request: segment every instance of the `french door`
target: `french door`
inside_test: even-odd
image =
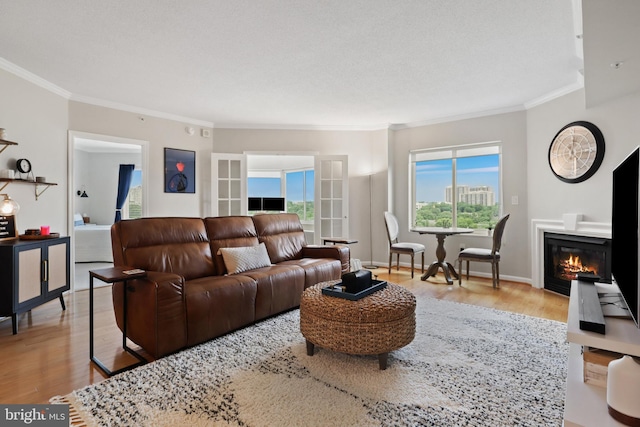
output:
[[[309,243],[320,244],[323,237],[349,237],[348,157],[344,155],[327,156],[317,155],[314,160],[315,179],[314,204],[314,241]],[[247,177],[246,154],[213,153],[211,160],[212,174],[212,181],[211,216],[247,215]]]
[[[211,170],[212,181],[211,190],[212,194],[211,201],[211,216],[234,216],[247,214],[247,178],[246,155],[242,154],[212,153],[211,162]]]
[[[347,155],[325,156],[320,156],[315,157],[315,235],[315,243],[319,245],[321,238],[336,237],[349,237],[349,226],[348,215],[349,211],[348,184],[348,159]]]

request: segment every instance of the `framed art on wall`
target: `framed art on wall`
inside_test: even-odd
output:
[[[195,151],[184,150],[178,149],[164,148],[164,168],[165,184],[164,193],[195,193]]]

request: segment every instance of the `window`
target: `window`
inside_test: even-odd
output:
[[[281,197],[281,179],[272,177],[249,177],[247,187],[248,197]]]
[[[249,198],[258,197],[281,197],[281,180],[279,172],[267,172],[269,173],[261,172],[256,173],[249,172],[249,175],[247,179],[247,193]],[[252,215],[262,211],[249,210],[247,214]]]
[[[142,193],[142,170],[138,169],[133,171],[132,178],[128,195],[122,210],[123,215],[123,219],[133,219],[142,217],[142,199],[143,201]]]
[[[286,192],[287,212],[296,213],[302,222],[312,222],[314,219],[314,171],[310,169],[301,171],[289,172],[285,173],[286,181]]]
[[[494,227],[501,214],[501,143],[489,143],[415,151],[410,153],[411,180],[410,191],[410,222],[415,226],[463,227],[476,229],[476,234],[485,234]]]

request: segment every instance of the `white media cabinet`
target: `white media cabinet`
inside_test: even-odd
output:
[[[640,331],[630,319],[624,319],[605,317],[606,331],[605,335],[579,329],[579,320],[578,281],[572,281],[567,324],[567,339],[570,344],[569,354],[564,415],[564,426],[604,427],[613,426],[624,426],[608,414],[606,398],[606,389],[592,385],[583,382],[583,362],[581,350],[585,346],[640,357]],[[599,293],[609,293],[618,291],[617,285],[596,284]]]

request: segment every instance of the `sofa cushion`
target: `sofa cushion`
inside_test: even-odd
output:
[[[224,259],[224,263],[228,274],[235,274],[254,269],[270,266],[271,264],[264,242],[256,246],[242,247],[222,248],[218,249]]]
[[[275,264],[284,261],[301,258],[302,249],[306,245],[306,241],[301,223],[297,214],[289,213],[281,214],[264,214],[252,216],[259,241],[265,243],[271,262]]]
[[[123,220],[113,225],[111,231],[114,262],[116,266],[130,266],[150,271],[155,271],[178,274],[188,280],[215,274],[212,255],[204,223],[201,218],[158,217]]]
[[[260,320],[273,315],[299,306],[302,293],[304,289],[305,279],[305,273],[300,266],[279,264],[247,271],[237,276],[247,276],[256,281],[255,319]]]
[[[184,286],[187,326],[188,345],[194,345],[255,322],[256,286],[256,281],[247,276],[234,275],[232,276],[214,276],[201,278],[186,282]]]
[[[231,216],[229,217],[213,217],[205,218],[204,222],[210,242],[211,253],[214,255],[214,262],[217,275],[224,275],[227,270],[222,256],[219,252],[219,248],[255,246],[259,244],[255,227],[251,217],[245,216]]]
[[[296,260],[284,261],[278,265],[295,265],[300,267],[304,270],[305,276],[305,289],[318,283],[328,281],[341,276],[341,262],[335,259],[317,258],[301,258],[303,259]]]

